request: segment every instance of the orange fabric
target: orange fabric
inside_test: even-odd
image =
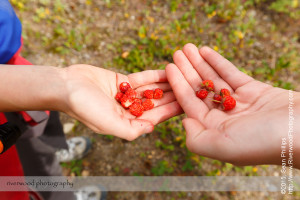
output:
[[[4,146],[3,148],[3,144],[0,140],[0,153],[2,153]]]
[[[0,125],[1,125],[7,122],[6,118],[3,112],[2,114],[0,111]],[[4,147],[2,142],[0,140],[0,154],[2,152]]]

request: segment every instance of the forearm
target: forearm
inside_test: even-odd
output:
[[[59,68],[46,66],[32,66],[28,65],[24,66],[10,65],[0,65],[0,111],[5,111],[38,110],[61,110],[63,106],[64,91],[65,87],[64,80],[64,70]]]

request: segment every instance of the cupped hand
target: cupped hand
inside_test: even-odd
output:
[[[94,131],[98,133],[112,135],[128,140],[132,140],[143,134],[152,132],[155,125],[182,112],[181,108],[177,102],[170,86],[167,81],[166,75],[164,70],[152,70],[130,74],[128,76],[100,68],[87,65],[74,65],[65,69],[65,103],[62,111],[82,122]],[[131,115],[129,111],[124,109],[114,98],[118,91],[120,82],[129,82],[132,87],[141,95],[144,90],[149,89],[161,88],[164,92],[164,97],[158,100],[153,100],[154,105],[154,109],[144,112],[142,116],[138,117]]]
[[[213,50],[208,47],[203,47],[199,50],[194,44],[186,44],[183,49],[175,52],[173,58],[175,64],[169,64],[166,68],[167,77],[178,102],[188,117],[182,121],[187,133],[187,146],[191,151],[201,155],[238,165],[261,164],[280,164],[280,157],[282,138],[287,138],[288,133],[289,113],[289,91],[271,86],[256,80],[240,71],[230,62]],[[196,97],[195,93],[201,86],[201,82],[208,79],[213,81],[215,85],[215,91],[219,92],[221,88],[226,88],[230,90],[232,95],[237,101],[236,107],[230,111],[221,111],[212,100],[213,93],[210,93],[208,97],[202,101]],[[300,97],[299,93],[293,91],[294,115],[300,115],[300,109],[299,105]],[[299,121],[294,126],[294,131],[300,133]],[[294,140],[295,147],[300,146],[298,136]]]

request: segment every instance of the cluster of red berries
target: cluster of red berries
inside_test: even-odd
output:
[[[131,88],[130,84],[127,82],[122,82],[119,87],[120,91],[116,94],[115,98],[125,109],[129,109],[130,113],[135,116],[140,116],[144,113],[143,112],[151,109],[154,107],[154,103],[150,100],[153,99],[158,99],[162,98],[163,94],[162,90],[158,88],[154,90],[148,90],[144,91],[143,96],[147,99],[143,101],[141,100],[143,99],[137,98],[137,92]]]
[[[217,104],[220,104],[222,109],[225,111],[232,110],[236,105],[236,100],[230,95],[230,91],[227,89],[221,89],[219,94],[215,93],[212,101]],[[202,83],[202,88],[198,91],[196,92],[196,96],[201,99],[205,99],[207,96],[209,92],[214,92],[214,83],[210,80],[204,80]]]

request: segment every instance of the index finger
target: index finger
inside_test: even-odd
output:
[[[192,118],[202,120],[208,112],[209,110],[206,104],[200,99],[196,97],[194,89],[192,88],[176,65],[172,64],[168,64],[166,67],[166,73],[170,84],[172,88],[178,102],[187,115]]]
[[[210,48],[205,46],[206,47],[202,47],[199,51],[201,55],[206,61],[223,79],[225,81],[230,85],[233,90],[235,90],[239,87],[240,87],[252,80],[254,79],[239,70],[229,61],[215,51]]]
[[[148,70],[146,71],[134,73],[128,75],[129,82],[131,85],[133,89],[146,85],[159,82],[167,82],[167,78],[166,75],[165,70]]]

